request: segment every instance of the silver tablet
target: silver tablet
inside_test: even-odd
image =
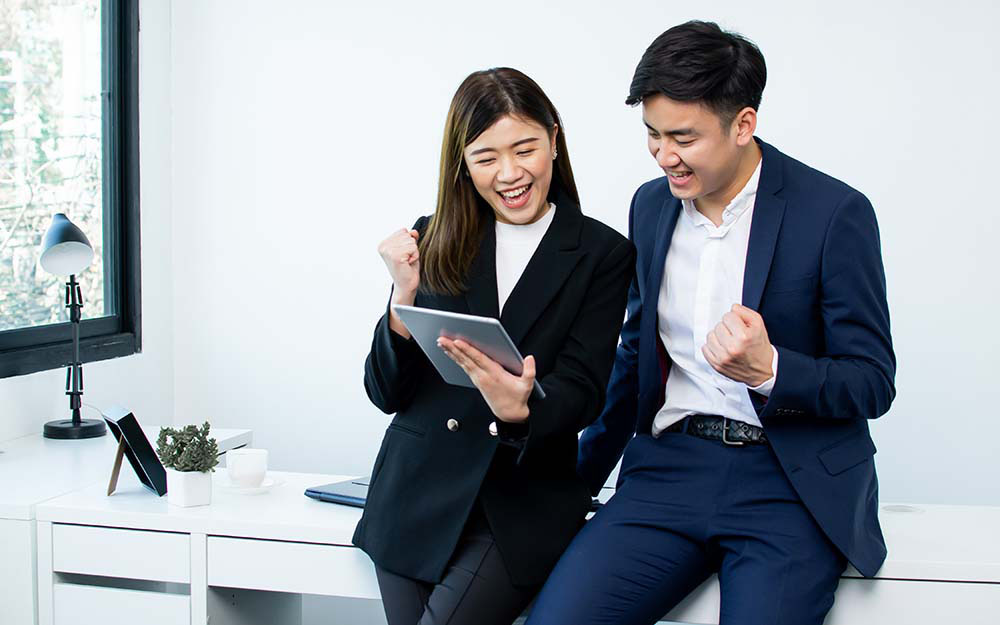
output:
[[[450,384],[474,388],[474,384],[462,368],[449,357],[437,344],[437,339],[442,336],[452,339],[462,339],[497,362],[513,375],[521,375],[523,368],[523,358],[499,321],[491,318],[410,306],[396,305],[394,309],[412,335],[444,380]],[[544,400],[545,394],[536,378],[532,395]]]

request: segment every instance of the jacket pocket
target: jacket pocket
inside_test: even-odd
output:
[[[837,475],[854,467],[871,458],[877,451],[875,446],[869,435],[860,432],[825,449],[818,454],[819,459],[830,475]]]
[[[400,432],[413,437],[422,438],[426,435],[424,431],[413,426],[394,422],[393,422],[388,426],[388,430]]]

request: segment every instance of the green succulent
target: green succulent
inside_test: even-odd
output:
[[[187,472],[196,471],[200,472],[213,471],[218,462],[218,446],[215,438],[209,438],[210,424],[206,421],[200,429],[194,425],[189,425],[179,429],[165,427],[161,428],[157,441],[157,452],[164,466],[179,471]]]

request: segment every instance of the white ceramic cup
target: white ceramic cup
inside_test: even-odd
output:
[[[230,481],[236,487],[251,488],[260,486],[266,475],[267,469],[268,453],[267,449],[243,448],[229,450],[226,455],[227,468]]]

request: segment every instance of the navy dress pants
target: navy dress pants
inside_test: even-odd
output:
[[[821,625],[834,602],[834,593],[847,561],[824,534],[799,499],[769,445],[751,444],[736,447],[679,432],[635,437],[626,448],[616,495],[591,518],[572,542],[547,581],[532,610],[527,625],[635,625],[655,623],[713,573],[718,573],[721,590],[720,625]]]

